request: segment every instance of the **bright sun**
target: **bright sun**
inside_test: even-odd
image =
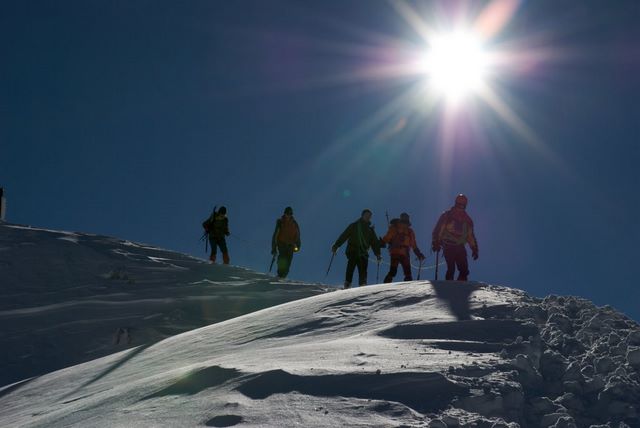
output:
[[[479,89],[482,85],[486,76],[487,66],[487,56],[479,39],[471,33],[461,32],[456,32],[448,34],[443,34],[433,37],[430,41],[430,50],[426,53],[425,66],[432,87],[448,99],[455,101]]]

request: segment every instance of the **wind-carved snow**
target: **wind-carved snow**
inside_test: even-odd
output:
[[[0,336],[0,385],[94,359],[130,347],[153,343],[169,336],[277,304],[325,292],[328,288],[315,285],[301,285],[235,267],[210,265],[199,259],[150,246],[97,235],[39,229],[2,223],[0,227],[0,259],[0,321],[3,326]]]
[[[178,426],[264,426],[279,427],[392,426],[415,427],[639,427],[638,405],[640,401],[640,329],[637,323],[610,308],[596,308],[591,302],[574,297],[533,298],[518,290],[474,282],[414,282],[363,287],[318,295],[267,308],[49,374],[10,385],[0,391],[0,426]],[[253,284],[254,274],[237,269],[232,275],[247,285],[236,288],[240,299],[247,290],[268,289],[264,284]],[[184,286],[207,286],[206,279],[193,279]],[[271,280],[276,288],[291,286]],[[146,315],[158,319],[157,311]]]

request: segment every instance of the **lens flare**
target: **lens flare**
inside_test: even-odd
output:
[[[430,80],[430,85],[437,91],[449,99],[457,100],[464,96],[476,91],[483,85],[488,65],[488,56],[484,50],[479,38],[470,33],[464,32],[455,32],[448,34],[436,35],[431,41],[429,50],[426,54],[425,68]]]

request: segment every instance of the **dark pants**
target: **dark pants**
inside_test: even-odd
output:
[[[469,274],[467,255],[464,245],[443,245],[443,252],[447,265],[447,269],[445,277],[446,280],[453,280],[456,266],[459,272],[458,280],[466,281]]]
[[[278,244],[277,274],[279,278],[284,278],[288,275],[292,261],[294,252],[294,246],[291,244]]]
[[[209,239],[211,250],[210,260],[215,262],[216,258],[217,251],[217,247],[219,247],[221,252],[223,255],[223,260],[225,264],[228,264],[229,262],[228,250],[225,237],[216,237],[210,236]]]
[[[351,255],[347,255],[348,260],[347,264],[345,282],[350,285],[352,281],[354,272],[356,267],[358,268],[359,285],[367,285],[367,279],[368,255],[363,256]]]
[[[398,265],[401,264],[403,269],[404,277],[404,281],[412,281],[412,276],[410,260],[409,255],[400,255],[392,254],[391,257],[390,269],[384,280],[385,283],[390,283],[393,279],[397,273],[398,269]]]

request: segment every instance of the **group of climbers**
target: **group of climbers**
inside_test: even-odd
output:
[[[348,225],[332,246],[331,250],[334,256],[339,247],[347,242],[346,252],[347,263],[344,288],[350,288],[353,280],[353,275],[357,267],[360,286],[366,285],[369,256],[369,250],[372,250],[379,264],[382,258],[381,248],[388,247],[390,258],[390,269],[384,279],[385,284],[391,282],[397,273],[399,264],[403,268],[404,282],[413,280],[409,253],[412,251],[421,263],[425,260],[425,256],[418,247],[415,233],[412,228],[409,214],[404,212],[397,218],[392,219],[388,225],[388,230],[383,237],[378,237],[371,222],[373,212],[364,208],[359,219]],[[454,206],[440,216],[432,232],[431,248],[436,254],[442,249],[447,266],[445,280],[453,280],[456,268],[459,273],[457,280],[466,281],[469,274],[467,255],[465,244],[470,246],[473,260],[478,259],[478,246],[473,229],[473,221],[465,210],[469,199],[461,194],[456,197]],[[300,227],[293,216],[293,208],[286,207],[282,216],[277,219],[271,242],[271,253],[275,261],[277,256],[277,275],[283,279],[288,275],[294,254],[301,249]],[[225,237],[230,235],[225,207],[220,207],[202,224],[211,245],[210,261],[215,263],[218,246],[222,253],[224,265],[230,263]]]
[[[290,207],[286,207],[282,216],[277,219],[275,228],[272,238],[272,249],[271,253],[275,258],[277,255],[277,273],[279,277],[283,278],[287,276],[293,258],[293,254],[299,250],[301,246],[300,231],[298,224],[293,216],[293,209]],[[204,221],[202,225],[205,231],[205,235],[211,247],[210,261],[215,264],[217,257],[217,249],[219,247],[223,257],[223,264],[229,264],[230,260],[226,241],[226,237],[230,235],[226,207],[223,206],[217,209],[215,208],[208,219]]]

